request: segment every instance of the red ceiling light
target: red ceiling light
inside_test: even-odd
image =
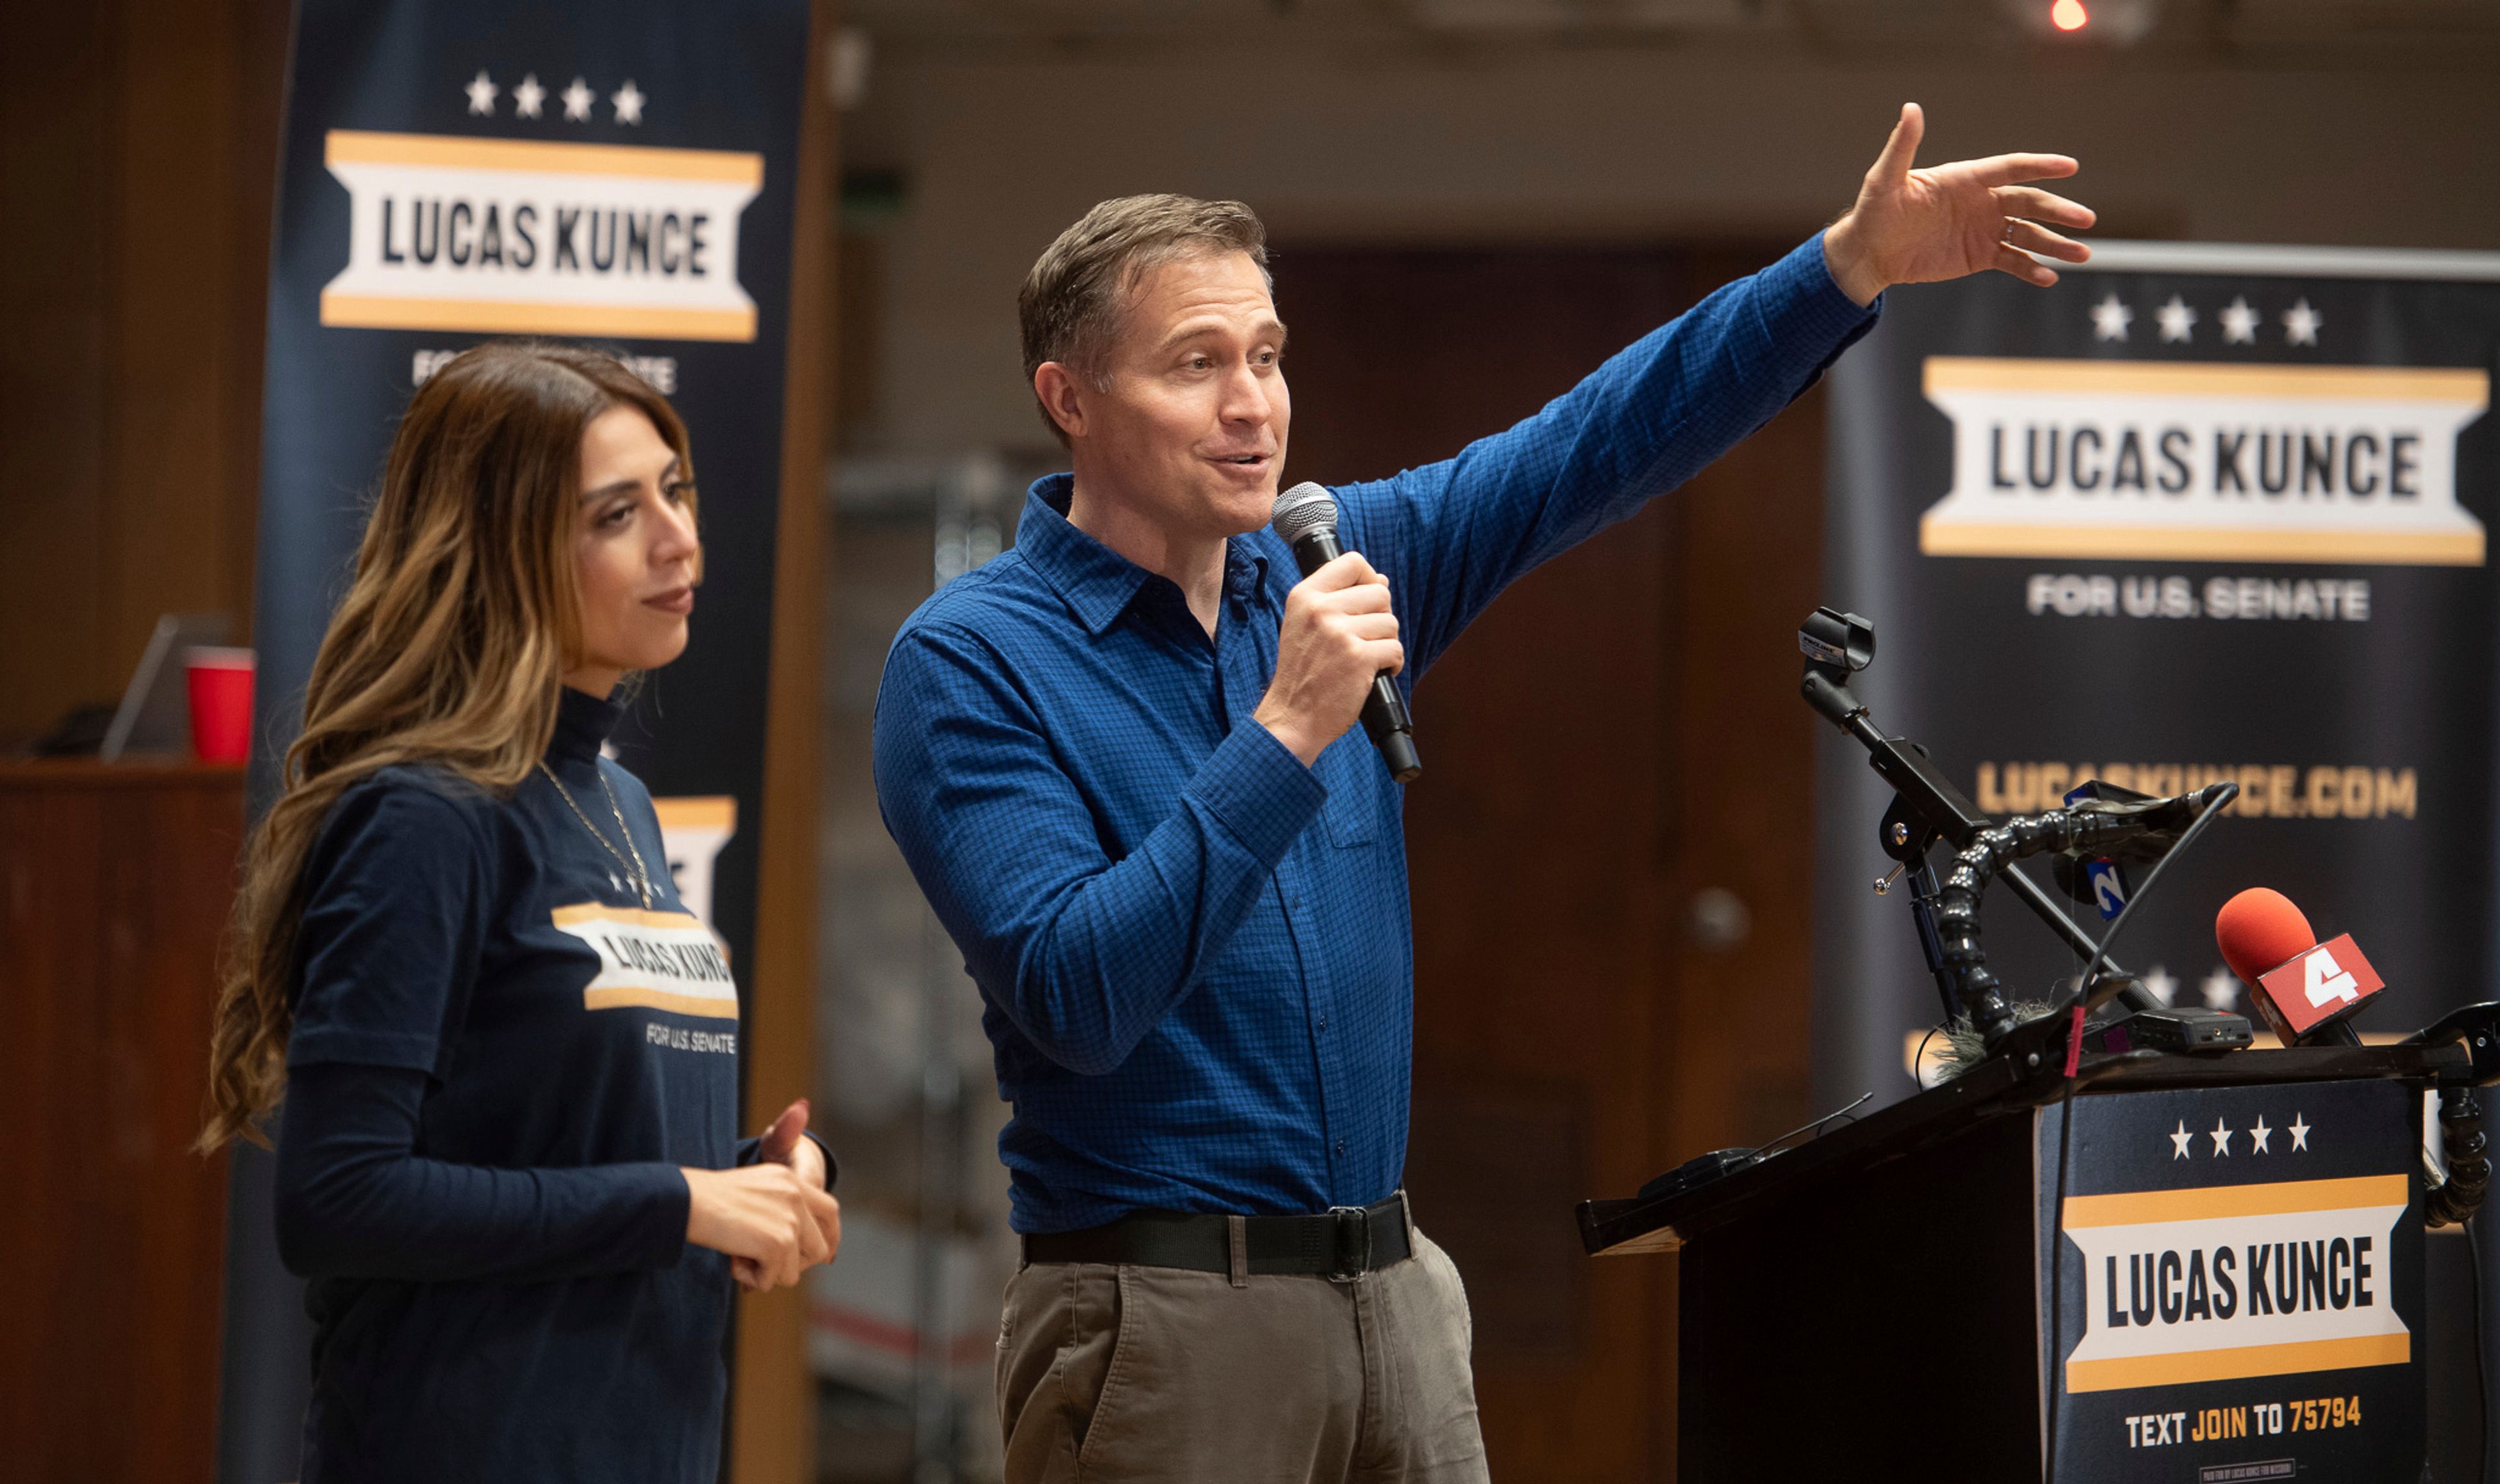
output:
[[[2059,31],[2072,32],[2080,30],[2088,24],[2090,17],[2082,0],[2056,0],[2049,13],[2052,22]]]

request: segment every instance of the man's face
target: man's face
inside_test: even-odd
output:
[[[1256,529],[1270,517],[1287,442],[1291,404],[1280,363],[1285,336],[1261,268],[1244,252],[1189,255],[1150,270],[1134,290],[1107,356],[1108,389],[1081,385],[1080,478],[1177,538],[1220,539]]]

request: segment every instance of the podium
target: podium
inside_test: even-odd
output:
[[[2314,1046],[2193,1056],[2144,1051],[2083,1057],[2072,1079],[2006,1058],[1706,1184],[1651,1199],[1586,1201],[1578,1210],[1584,1244],[1597,1257],[1680,1252],[1680,1478],[1721,1481],[1820,1478],[2217,1484],[2290,1478],[2418,1484],[2426,1460],[2423,1090],[2483,1080],[2465,1043],[2436,1045]]]
[[[0,998],[10,1032],[0,1043],[0,1188],[7,1191],[8,1260],[0,1266],[0,1477],[117,1484],[205,1484],[214,1476],[229,1161],[191,1153],[206,1095],[217,945],[227,921],[244,832],[245,771],[239,766],[47,761],[0,765]]]

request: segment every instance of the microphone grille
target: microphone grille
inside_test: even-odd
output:
[[[1289,546],[1315,532],[1335,530],[1339,513],[1332,498],[1325,486],[1306,480],[1290,488],[1278,497],[1271,517],[1271,528]]]
[[[2284,895],[2265,887],[2248,888],[2229,900],[2217,915],[2217,944],[2234,973],[2252,983],[2268,971],[2303,953],[2316,944],[2316,936],[2304,913]]]

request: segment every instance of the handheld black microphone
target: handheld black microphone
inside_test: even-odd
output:
[[[1293,549],[1299,571],[1305,577],[1345,552],[1336,537],[1338,511],[1327,488],[1306,480],[1279,495],[1271,518],[1271,528]],[[1404,785],[1420,775],[1422,766],[1414,743],[1412,718],[1390,672],[1377,675],[1362,711],[1362,721],[1396,781]]]

